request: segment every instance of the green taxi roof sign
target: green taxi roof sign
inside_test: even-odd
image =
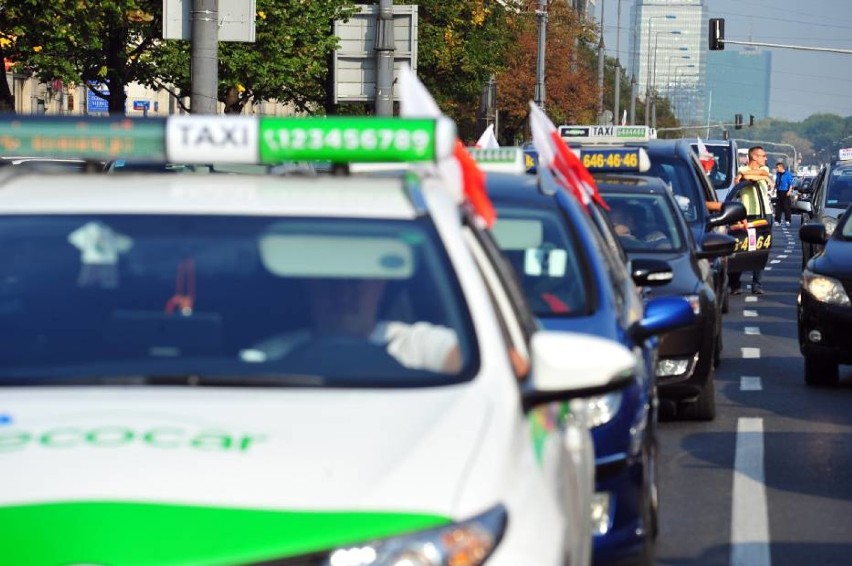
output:
[[[589,125],[588,125],[563,125],[558,127],[559,134],[566,142],[571,143],[592,144],[590,143],[609,144],[622,143],[628,141],[647,141],[656,138],[656,130],[648,126]]]
[[[166,118],[134,119],[55,117],[39,116],[0,120],[0,150],[6,155],[59,158],[80,158],[100,160],[131,159],[135,161],[274,164],[291,161],[327,161],[345,163],[432,162],[451,155],[456,141],[455,124],[448,118],[429,119],[354,117],[335,116],[331,117],[173,116]]]
[[[468,148],[469,152],[478,165],[483,171],[490,172],[501,172],[523,174],[527,172],[523,149],[519,147],[503,147],[490,149],[478,148]]]

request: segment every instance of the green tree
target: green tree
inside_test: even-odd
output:
[[[322,112],[327,105],[327,86],[330,69],[330,57],[339,40],[333,34],[333,21],[347,19],[355,11],[355,5],[349,0],[316,0],[293,2],[281,2],[277,0],[257,0],[256,39],[254,43],[219,43],[219,100],[225,104],[227,113],[240,113],[248,105],[261,100],[274,100],[292,104],[299,110],[311,113]],[[151,54],[150,61],[156,65],[157,74],[144,77],[140,82],[186,94],[190,88],[190,43],[186,41],[168,41],[162,43],[157,51]]]
[[[14,37],[14,58],[19,69],[35,73],[44,81],[60,78],[67,83],[103,83],[107,86],[110,113],[124,114],[126,101],[125,86],[132,82],[166,88],[183,95],[189,92],[190,42],[161,40],[163,0],[7,0],[0,15],[7,36]],[[219,97],[235,113],[256,99],[275,99],[307,109],[324,103],[328,56],[338,41],[331,33],[333,20],[347,18],[354,6],[350,0],[316,0],[282,3],[275,0],[257,0],[256,43],[219,43]]]
[[[418,0],[419,49],[417,74],[435,98],[442,111],[456,121],[461,139],[470,139],[479,133],[474,131],[476,113],[479,107],[480,97],[483,88],[492,74],[496,74],[506,66],[506,53],[512,44],[512,12],[505,9],[504,3],[484,0],[462,0],[458,1],[434,0]]]

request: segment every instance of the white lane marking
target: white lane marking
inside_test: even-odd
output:
[[[776,257],[778,257],[778,259],[786,259],[789,257],[786,255],[780,255]]]
[[[768,267],[766,267],[765,270],[770,270],[774,269],[770,266]]]
[[[758,297],[756,296],[746,296],[745,298],[745,302],[756,302],[758,301]]]
[[[761,357],[760,348],[750,347],[742,347],[741,350],[743,359],[758,359]]]
[[[736,449],[735,454],[732,501],[731,546],[730,566],[770,566],[769,527],[767,501],[764,474],[763,418],[738,418]]]
[[[744,331],[745,335],[759,335],[761,334],[760,329],[759,327],[755,327],[745,326]]]
[[[770,263],[773,264],[777,264],[781,263],[781,261],[777,259],[775,260],[771,260]]]
[[[745,317],[756,317],[758,316],[758,312],[753,310],[744,310],[744,313],[743,313]]]
[[[741,391],[762,391],[762,385],[760,377],[748,376],[741,376],[741,380],[740,387]]]

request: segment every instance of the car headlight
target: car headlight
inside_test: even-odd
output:
[[[820,222],[825,226],[826,233],[826,237],[830,237],[833,233],[836,228],[838,223],[837,219],[829,216],[825,216],[820,218]]]
[[[325,566],[440,566],[444,565],[475,566],[483,564],[502,539],[507,523],[507,511],[501,504],[469,520],[433,529],[372,542],[360,545],[336,549],[329,556]]]
[[[656,367],[656,377],[667,377],[678,376],[684,374],[688,371],[691,359],[689,358],[662,358],[658,360]]]
[[[622,396],[621,392],[614,392],[604,395],[580,399],[573,401],[571,407],[573,412],[578,408],[574,403],[582,405],[581,409],[575,412],[584,416],[585,424],[588,428],[594,428],[610,422],[617,415],[622,403]]]
[[[802,274],[801,283],[802,287],[818,301],[829,304],[843,306],[850,306],[850,299],[840,281],[834,278],[822,275],[816,274],[806,269]]]

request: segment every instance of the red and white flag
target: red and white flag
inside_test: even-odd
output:
[[[534,103],[530,101],[530,121],[534,146],[539,153],[539,166],[546,167],[552,171],[557,181],[585,207],[593,200],[605,209],[609,209],[599,192],[594,178],[576,155],[559,135],[556,127],[543,111]]]
[[[489,124],[476,143],[474,147],[481,149],[495,149],[500,147],[499,143],[496,137],[493,124]]]
[[[496,212],[487,194],[485,186],[485,174],[470,155],[461,140],[457,139],[451,157],[439,160],[437,164],[437,172],[447,188],[453,192],[459,200],[466,199],[486,227],[491,227],[496,217]],[[443,115],[436,102],[429,92],[408,65],[403,65],[400,70],[400,116],[412,118],[439,118]]]
[[[700,138],[699,136],[697,139],[698,156],[705,173],[709,174],[712,170],[715,163],[715,159],[712,153],[707,148]]]

